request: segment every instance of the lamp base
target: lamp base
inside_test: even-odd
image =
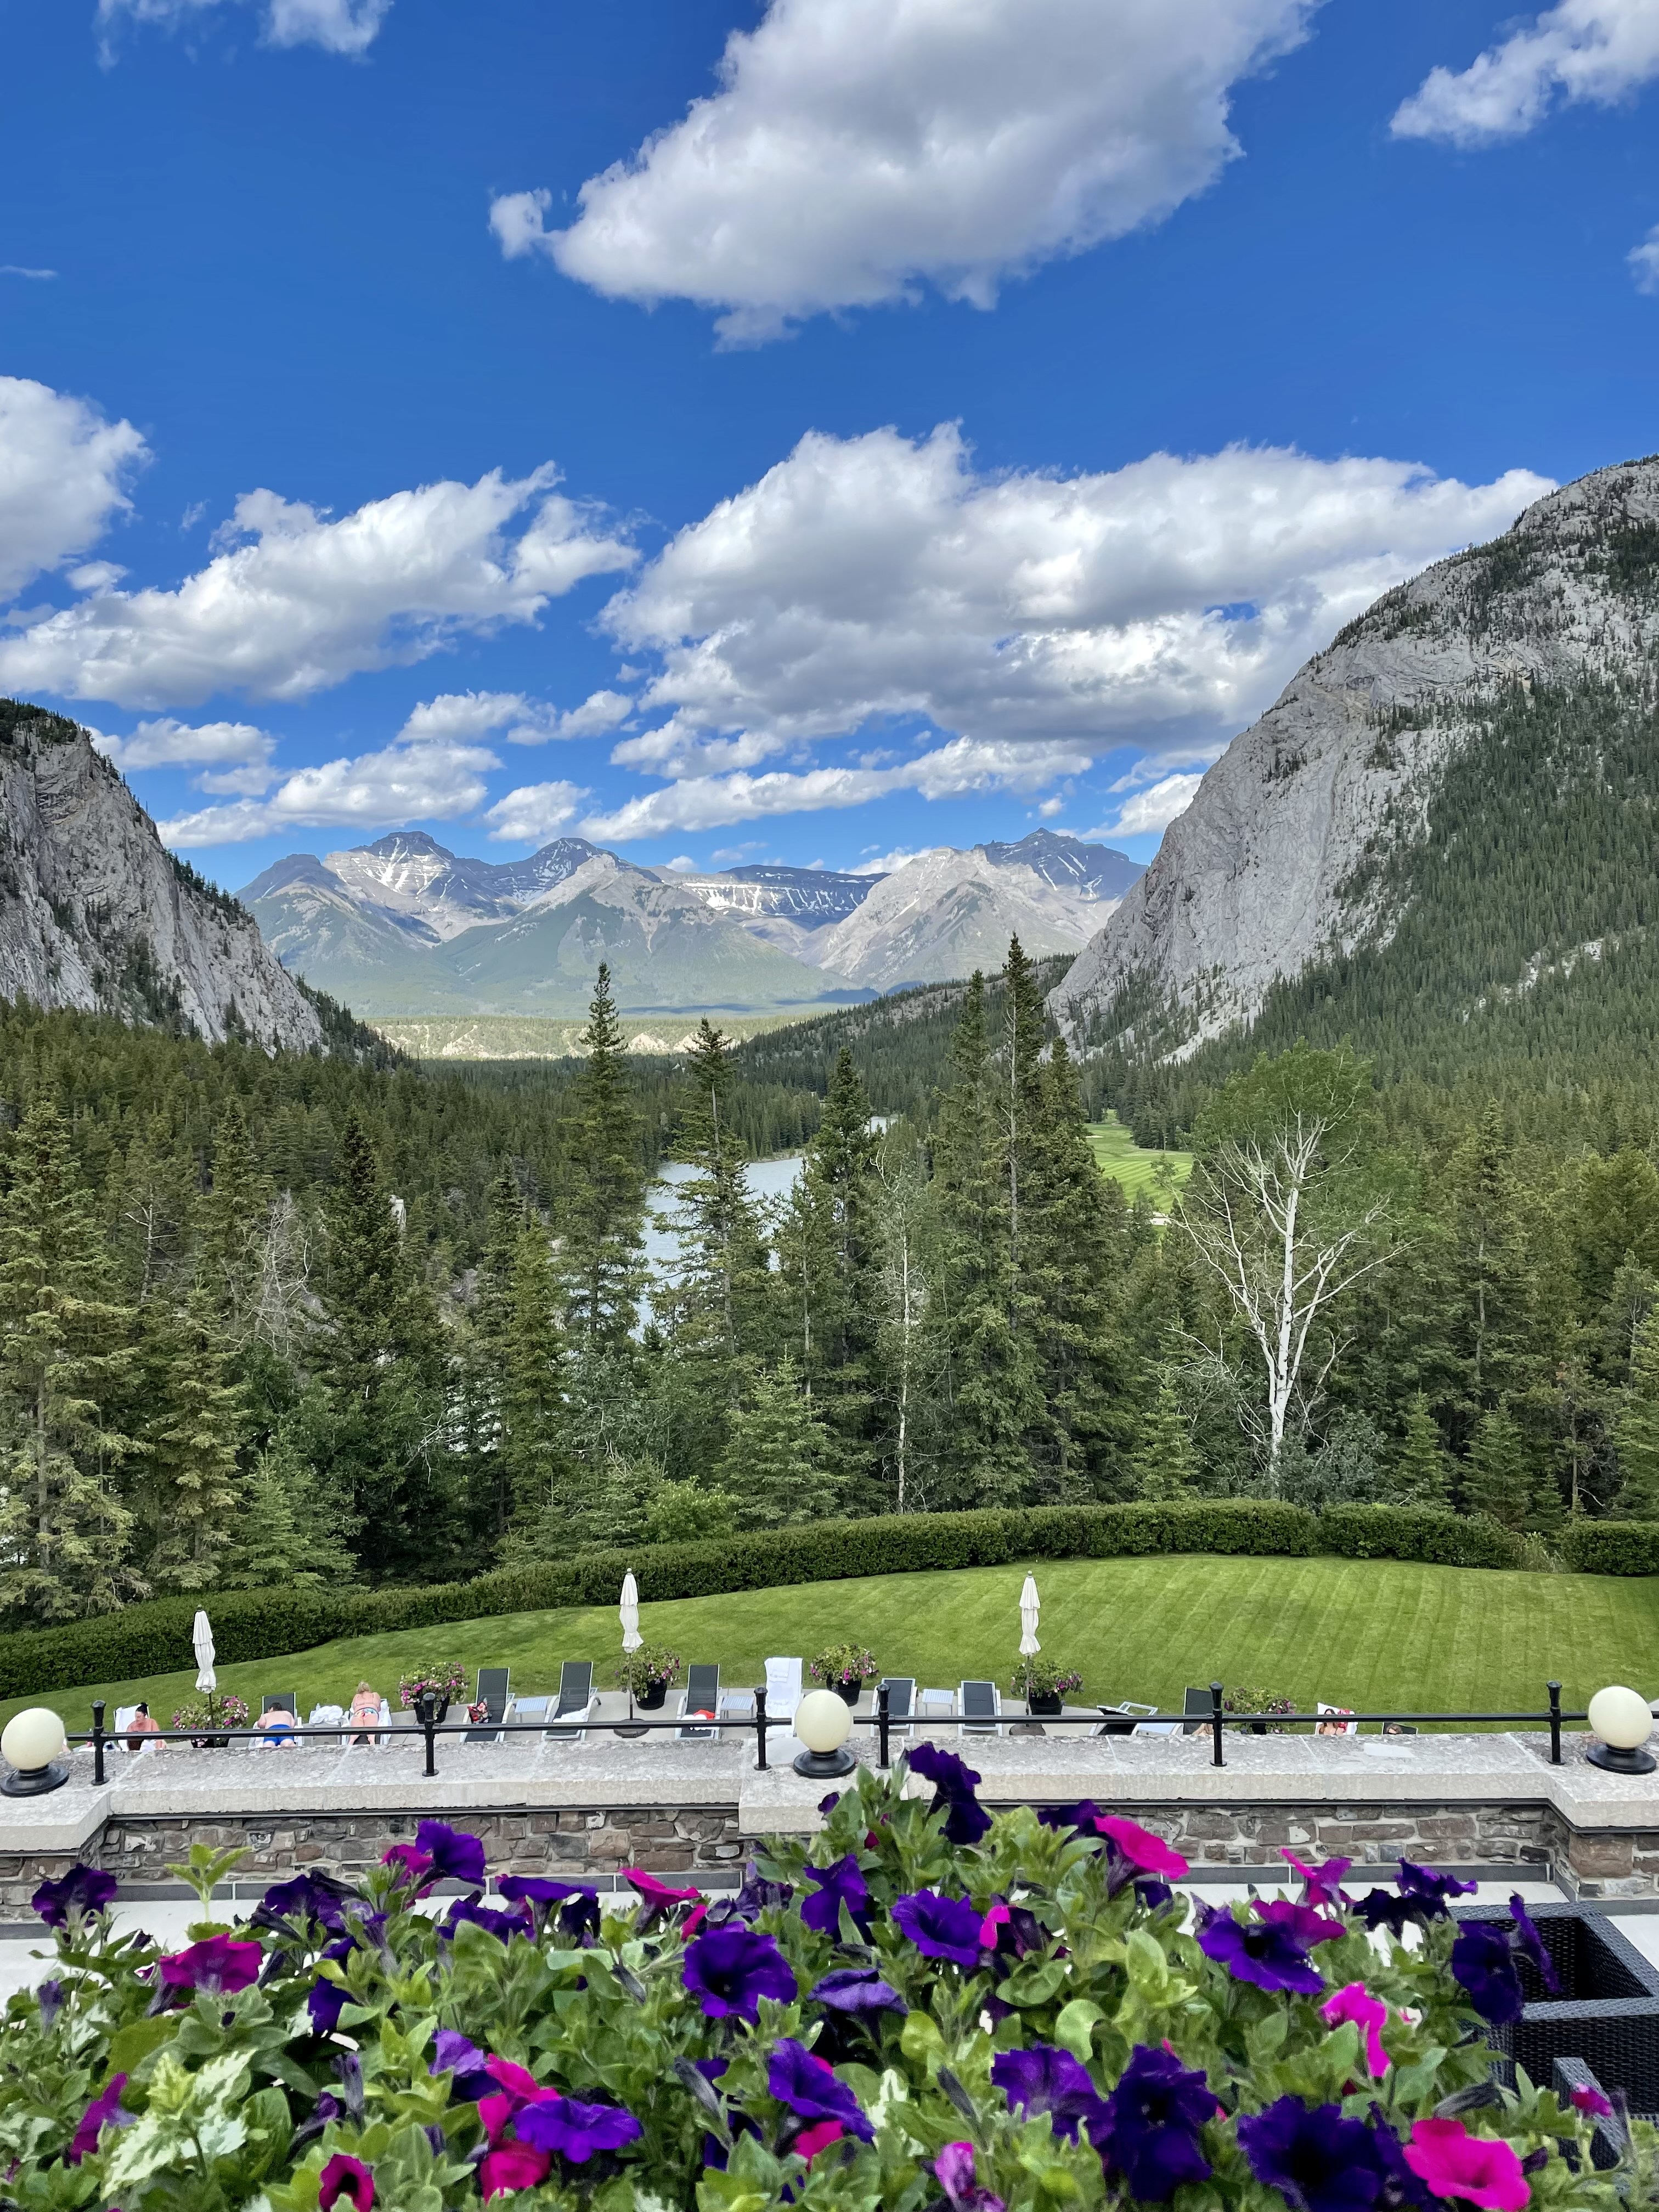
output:
[[[1629,1749],[1609,1746],[1599,1741],[1591,1744],[1585,1753],[1588,1761],[1607,1771],[1621,1775],[1641,1775],[1654,1772],[1658,1763],[1650,1753],[1640,1749]]]
[[[0,1793],[14,1798],[47,1793],[64,1785],[70,1780],[70,1768],[64,1761],[52,1761],[44,1767],[32,1770],[15,1770],[0,1779]]]
[[[804,1778],[813,1781],[837,1779],[853,1771],[858,1762],[844,1745],[831,1753],[801,1752],[793,1761],[793,1771]]]

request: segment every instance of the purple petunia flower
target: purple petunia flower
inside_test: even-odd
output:
[[[538,1936],[550,1917],[552,1906],[558,1905],[557,1925],[561,1933],[583,1942],[598,1937],[600,1923],[600,1910],[595,1888],[592,1885],[575,1884],[544,1878],[512,1876],[501,1879],[497,1886],[500,1896],[521,1907]]]
[[[172,1990],[202,1990],[216,1995],[236,1993],[256,1981],[264,1959],[260,1945],[218,1935],[194,1943],[180,1953],[161,1959],[158,1970],[161,1984]]]
[[[952,1898],[931,1889],[898,1897],[893,1905],[890,1917],[923,1956],[947,1960],[970,1970],[980,1963],[981,1915],[967,1900]]]
[[[799,2118],[815,2122],[828,2121],[838,2124],[845,2131],[868,2142],[873,2140],[874,2130],[850,2088],[838,2080],[831,2068],[798,2041],[786,2037],[775,2045],[769,2064],[768,2087],[770,2095]]]
[[[1039,1825],[1055,1829],[1069,1827],[1091,1836],[1099,1834],[1098,1822],[1104,1816],[1101,1809],[1091,1801],[1082,1801],[1073,1805],[1045,1808],[1039,1810],[1036,1816]]]
[[[1315,1867],[1303,1863],[1289,1847],[1280,1847],[1280,1853],[1304,1883],[1304,1905],[1339,1906],[1346,1902],[1340,1888],[1341,1881],[1354,1863],[1349,1857],[1328,1856]]]
[[[712,1906],[708,1917],[709,1924],[720,1924],[736,1919],[751,1926],[763,1911],[787,1906],[793,1895],[793,1885],[763,1878],[753,1858],[746,1865],[744,1881],[738,1892]]]
[[[434,2055],[428,2069],[431,2075],[453,2074],[452,2097],[459,2101],[475,2101],[493,2092],[494,2081],[487,2070],[486,2055],[465,2036],[451,2029],[440,2029],[434,2039]]]
[[[1553,1997],[1559,1995],[1560,1984],[1559,1974],[1519,1893],[1511,1894],[1508,1905],[1513,1924],[1512,1949],[1528,1960],[1539,1976],[1547,1996]]]
[[[60,1880],[44,1881],[33,1895],[32,1907],[49,1928],[64,1929],[73,1920],[103,1911],[113,1901],[118,1886],[114,1875],[77,1863]]]
[[[798,1995],[797,1978],[771,1937],[754,1932],[738,1923],[712,1929],[696,1937],[685,1951],[683,1969],[684,1984],[697,1997],[706,2017],[738,2016],[757,2024],[760,2000],[764,1997],[787,2003]]]
[[[1495,2026],[1519,2020],[1525,2001],[1508,1934],[1489,1923],[1474,1922],[1464,1924],[1453,1944],[1450,1960],[1451,1970],[1477,2012]]]
[[[1340,1922],[1328,1918],[1310,1905],[1282,1900],[1254,1903],[1253,1910],[1265,1923],[1280,1929],[1304,1948],[1310,1948],[1321,1943],[1339,1939],[1346,1932]]]
[[[585,2164],[598,2153],[617,2150],[639,2139],[644,2130],[634,2114],[616,2106],[581,2101],[564,2096],[550,2096],[526,2105],[514,2114],[513,2124],[517,2140],[543,2152],[556,2153],[573,2164]]]
[[[1463,1881],[1401,1857],[1398,1887],[1401,1895],[1423,1908],[1430,1917],[1445,1914],[1449,1897],[1474,1893],[1478,1885],[1474,1881]]]
[[[1354,1907],[1370,1931],[1386,1925],[1396,1937],[1402,1936],[1407,1924],[1420,1922],[1425,1917],[1422,1906],[1391,1890],[1373,1887]]]
[[[429,1860],[432,1879],[450,1879],[482,1887],[486,1880],[486,1856],[481,1838],[438,1821],[422,1820],[417,1826],[414,1849]]]
[[[1325,1990],[1324,1979],[1291,1934],[1272,1922],[1240,1923],[1226,1907],[1200,1907],[1200,1948],[1235,1978],[1268,1990],[1319,1995]]]
[[[50,2031],[63,2008],[67,1996],[62,1981],[53,1978],[43,1981],[38,1985],[35,1994],[43,2028]]]
[[[1237,2138],[1257,2181],[1279,2191],[1295,2212],[1366,2212],[1382,2197],[1389,2172],[1375,2134],[1363,2122],[1344,2118],[1337,2104],[1310,2107],[1297,2097],[1285,2095],[1258,2114],[1240,2116],[1237,2128]]]
[[[313,1984],[306,2002],[313,2034],[322,2036],[331,2035],[337,2029],[345,2004],[351,2001],[348,1991],[336,1982],[320,1978]]]
[[[991,2065],[991,2081],[1006,2094],[1011,2108],[1023,2109],[1027,2115],[1049,2114],[1054,2132],[1076,2142],[1080,2125],[1103,2124],[1106,2110],[1093,2081],[1079,2061],[1067,2051],[1039,2043],[1025,2049],[1000,2053]]]
[[[346,1900],[361,1901],[359,1894],[344,1883],[325,1873],[302,1873],[289,1881],[269,1888],[251,1917],[251,1925],[282,1929],[287,1923],[299,1922],[309,1928],[315,1924],[337,1937],[347,1927]]]
[[[319,2212],[331,2212],[343,2201],[354,2208],[354,2212],[371,2212],[376,2198],[371,2169],[360,2160],[344,2153],[336,2153],[325,2163],[319,2177]]]
[[[975,1844],[990,1829],[990,1817],[978,1803],[975,1792],[982,1778],[955,1754],[926,1741],[915,1745],[907,1755],[909,1771],[933,1783],[936,1792],[928,1814],[945,1811],[945,1833],[947,1839],[960,1847]]]
[[[452,1939],[459,1925],[465,1922],[481,1927],[506,1944],[514,1936],[525,1936],[527,1923],[520,1914],[487,1907],[472,1897],[455,1899],[438,1930],[440,1940]]]
[[[1133,1886],[1137,1898],[1143,1908],[1149,1911],[1155,1911],[1170,1904],[1175,1893],[1170,1885],[1153,1878],[1144,1878],[1135,1881]]]
[[[896,1990],[882,1978],[876,1968],[848,1968],[834,1970],[821,1978],[808,1993],[808,1999],[832,2010],[848,2014],[888,2009],[907,2015],[909,2008]]]
[[[850,1853],[824,1869],[807,1867],[805,1879],[817,1886],[816,1893],[805,1900],[799,1911],[802,1923],[823,1934],[835,1936],[839,1931],[841,1906],[844,1902],[855,1923],[866,1932],[871,1904],[870,1891],[855,1858]]]
[[[1212,2170],[1200,2143],[1201,2127],[1216,2114],[1217,2101],[1203,2071],[1186,2069],[1171,2051],[1138,2044],[1115,2088],[1103,2101],[1099,2119],[1089,2124],[1089,2135],[1108,2172],[1121,2178],[1131,2197],[1144,2202],[1165,2202],[1178,2186],[1206,2179]]]
[[[103,2127],[131,2124],[135,2116],[124,2112],[119,2104],[120,2094],[129,2078],[125,2073],[114,2075],[100,2094],[88,2105],[64,2157],[66,2164],[79,2165],[83,2158],[96,2152]]]
[[[976,2183],[975,2146],[965,2141],[945,2144],[933,2160],[933,2173],[953,2212],[1006,2212],[1005,2200]]]

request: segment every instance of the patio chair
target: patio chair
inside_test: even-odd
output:
[[[884,1686],[889,1693],[890,1733],[902,1733],[907,1736],[914,1733],[915,1682],[914,1677],[886,1677],[878,1686],[878,1711],[880,1689]]]
[[[1352,1717],[1352,1709],[1339,1707],[1319,1701],[1316,1705],[1316,1712],[1322,1717],[1316,1721],[1314,1733],[1316,1736],[1353,1736],[1358,1735],[1359,1727],[1358,1720]]]
[[[988,1680],[964,1680],[959,1686],[960,1735],[1000,1735],[1000,1698],[996,1683]]]
[[[592,1718],[599,1702],[592,1686],[593,1662],[583,1661],[565,1661],[562,1667],[560,1686],[550,1725],[544,1730],[544,1741],[585,1741],[586,1723]]]
[[[767,1723],[791,1726],[802,1695],[803,1661],[799,1657],[777,1656],[766,1658]]]
[[[480,1725],[469,1729],[463,1741],[468,1744],[501,1741],[500,1731],[509,1695],[510,1669],[507,1668],[481,1668],[477,1673],[476,1704],[482,1705],[485,1711]]]
[[[117,1707],[114,1717],[115,1740],[124,1752],[135,1758],[161,1748],[159,1737],[141,1730],[137,1743],[129,1741],[128,1732],[141,1710],[139,1704]]]
[[[346,1717],[344,1709],[337,1705],[319,1704],[313,1707],[307,1723],[308,1729],[324,1728],[343,1723]],[[305,1741],[306,1747],[327,1747],[328,1739],[325,1737],[307,1737]],[[343,1737],[336,1737],[336,1742],[343,1741]]]
[[[710,1725],[683,1724],[676,1732],[676,1741],[714,1741],[718,1730],[713,1724],[720,1711],[720,1668],[718,1664],[694,1664],[688,1668],[687,1686],[680,1699],[679,1711],[683,1721],[690,1722],[692,1716],[705,1719]]]
[[[1212,1696],[1209,1688],[1188,1686],[1184,1693],[1184,1713],[1186,1717],[1182,1724],[1182,1732],[1188,1735],[1202,1732],[1202,1728],[1212,1719]]]
[[[301,1748],[301,1740],[294,1732],[298,1728],[297,1692],[264,1695],[255,1724],[259,1732],[252,1738],[249,1748],[256,1752],[270,1752],[287,1748]]]
[[[298,1725],[298,1705],[297,1692],[264,1694],[261,1697],[260,1713],[278,1710],[285,1710]]]
[[[1156,1715],[1158,1710],[1156,1705],[1125,1700],[1114,1705],[1102,1705],[1099,1709],[1103,1717],[1101,1725],[1091,1733],[1097,1737],[1133,1735],[1137,1730],[1138,1723]]]

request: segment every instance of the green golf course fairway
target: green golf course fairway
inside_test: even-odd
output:
[[[1595,1689],[1619,1681],[1652,1697],[1659,1688],[1659,1579],[1511,1573],[1390,1562],[1184,1557],[1030,1563],[1042,1598],[1040,1638],[1044,1655],[1083,1672],[1086,1702],[1135,1698],[1179,1711],[1185,1686],[1221,1679],[1292,1698],[1304,1709],[1318,1698],[1356,1710],[1535,1711],[1545,1705],[1547,1679],[1560,1679],[1566,1707],[1581,1711]],[[641,1632],[687,1662],[719,1662],[727,1687],[755,1684],[767,1654],[812,1655],[831,1640],[862,1640],[884,1672],[915,1675],[921,1686],[954,1686],[964,1677],[990,1676],[1006,1688],[1018,1657],[1019,1594],[1026,1566],[846,1580],[641,1606]],[[617,1611],[612,1607],[504,1616],[329,1644],[296,1655],[222,1668],[220,1685],[256,1705],[261,1693],[297,1690],[302,1714],[316,1702],[346,1703],[361,1678],[396,1702],[398,1675],[419,1658],[511,1666],[514,1689],[527,1695],[555,1689],[562,1659],[589,1658],[606,1686],[621,1651]],[[52,1692],[0,1706],[0,1723],[26,1704],[52,1705],[74,1729],[88,1728],[94,1696],[114,1706],[145,1698],[162,1726],[193,1689],[193,1664],[162,1677]]]

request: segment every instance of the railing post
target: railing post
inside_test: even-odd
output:
[[[1554,1765],[1562,1765],[1561,1745],[1561,1686],[1559,1680],[1551,1680],[1547,1685],[1550,1709],[1551,1762]]]
[[[94,1760],[94,1785],[102,1786],[106,1781],[105,1761],[105,1735],[104,1722],[106,1709],[105,1701],[94,1701],[92,1741]]]
[[[878,1686],[877,1700],[878,1716],[878,1765],[881,1770],[887,1770],[890,1765],[890,1685],[884,1680]]]
[[[434,1778],[436,1774],[435,1763],[435,1694],[429,1690],[423,1690],[420,1694],[417,1705],[419,1721],[424,1733],[426,1753],[425,1774],[428,1778]]]
[[[1224,1766],[1224,1685],[1217,1680],[1210,1685],[1212,1698],[1212,1763],[1215,1767]]]
[[[757,1732],[757,1771],[767,1771],[767,1692],[764,1686],[757,1686],[754,1693]]]

